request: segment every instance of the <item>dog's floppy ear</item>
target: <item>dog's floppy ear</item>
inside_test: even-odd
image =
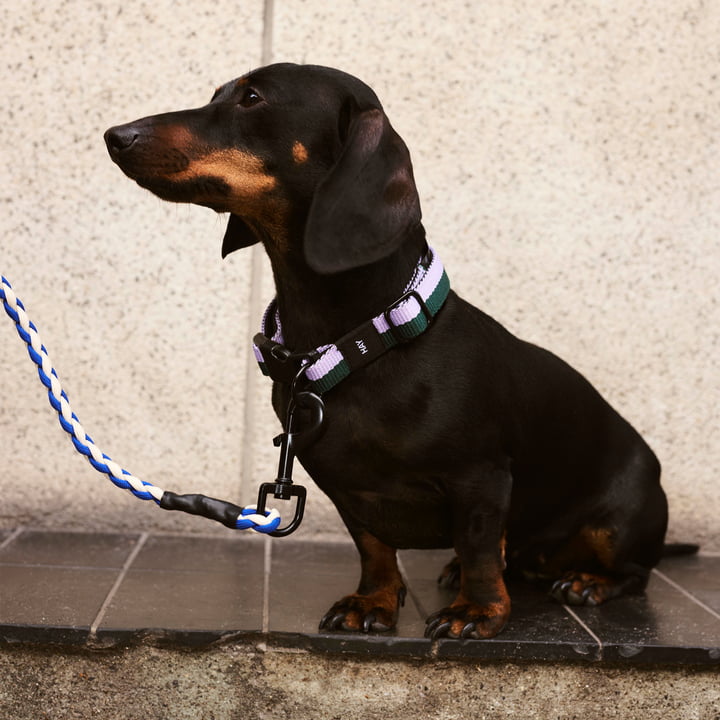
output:
[[[336,163],[316,189],[306,225],[304,239],[305,258],[309,266],[318,273],[330,274],[366,265],[381,259],[398,248],[407,232],[420,222],[421,211],[408,150],[380,108],[358,109],[354,103],[348,112],[349,118],[345,140]]]
[[[222,258],[225,258],[230,253],[258,242],[258,238],[241,218],[231,212],[222,245]]]

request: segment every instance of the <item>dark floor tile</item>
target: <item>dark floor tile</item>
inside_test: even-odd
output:
[[[413,599],[424,622],[427,617],[436,611],[450,604],[457,594],[438,585],[437,580],[446,564],[452,559],[454,553],[450,550],[404,550],[399,553],[400,564],[406,580],[410,595]]]
[[[423,638],[426,616],[451,603],[456,593],[438,587],[436,578],[452,556],[452,551],[403,551],[398,555],[409,593],[396,629],[388,634],[336,633],[318,632],[318,621],[334,602],[357,588],[360,566],[356,549],[350,544],[267,540],[254,536],[208,537],[38,531],[0,532],[0,574],[0,641],[84,643],[116,579],[123,578],[103,613],[96,640],[113,643],[151,634],[156,641],[180,645],[203,645],[226,635],[254,635],[268,628],[267,644],[322,652],[419,657],[544,660],[591,659],[673,664],[720,663],[720,558],[692,557],[666,559],[652,576],[646,595],[622,598],[601,607],[566,609],[547,598],[543,591],[527,583],[509,583],[513,608],[510,622],[501,634],[488,641],[443,640],[433,644]],[[263,619],[266,550],[271,555],[267,616]],[[123,576],[121,569],[131,556],[134,560]]]
[[[603,659],[655,663],[715,663],[720,661],[720,621],[656,574],[652,574],[645,595],[623,597],[596,608],[578,608],[574,610],[581,619],[599,638],[603,646]]]
[[[431,644],[423,639],[424,623],[410,597],[401,611],[397,628],[389,633],[367,635],[360,633],[330,633],[318,631],[319,621],[337,600],[355,591],[358,583],[360,571],[359,557],[353,545],[340,544],[285,542],[273,545],[269,600],[269,631],[276,641],[300,647],[339,652],[380,653],[417,655],[427,653]]]
[[[441,640],[438,645],[438,656],[544,660],[571,659],[595,659],[599,652],[598,643],[557,603],[549,599],[546,593],[528,583],[519,582],[508,585],[512,605],[512,613],[507,626],[498,636],[489,640]],[[400,555],[410,590],[424,617],[448,605],[454,600],[456,592],[438,587],[437,579],[444,566],[452,558],[452,551],[403,551]]]
[[[317,633],[319,621],[334,602],[355,589],[359,578],[359,564],[357,552],[353,546],[346,544],[328,544],[285,541],[273,543],[271,565],[269,595],[269,631],[274,632],[304,634]]]
[[[264,538],[237,534],[226,537],[214,537],[183,535],[153,535],[148,538],[132,565],[132,570],[157,570],[193,572],[253,572],[259,569],[262,576],[264,557]]]
[[[89,628],[97,615],[118,574],[115,569],[93,569],[35,566],[0,566],[0,625],[55,626]]]
[[[208,631],[220,634],[238,631],[256,632],[262,629],[262,607],[263,603],[262,572],[254,577],[238,573],[163,571],[129,571],[113,598],[98,629],[98,634],[125,631],[135,632],[152,629],[179,631]]]
[[[209,638],[231,632],[257,632],[262,629],[264,566],[264,547],[262,539],[191,537],[158,536],[148,538],[111,601],[98,629],[98,637],[142,632],[150,629],[183,633],[207,632]]]
[[[62,531],[28,530],[23,532],[0,551],[0,563],[73,567],[118,568],[123,565],[138,539],[139,534],[99,533],[69,532]]]
[[[672,580],[715,612],[720,614],[720,557],[699,556],[665,558],[658,567],[658,571]]]

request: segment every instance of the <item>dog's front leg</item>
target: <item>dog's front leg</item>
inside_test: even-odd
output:
[[[505,565],[505,522],[510,503],[512,480],[509,470],[501,464],[488,464],[470,477],[453,480],[448,490],[452,516],[454,544],[460,564],[460,589],[456,599],[451,605],[433,614],[427,619],[426,636],[434,640],[442,637],[479,639],[494,637],[506,625],[510,612],[510,601],[503,577]]]
[[[361,558],[361,579],[356,593],[347,596],[335,603],[320,621],[320,630],[344,630],[348,631],[379,632],[390,630],[396,625],[400,606],[404,603],[406,589],[397,566],[396,549],[386,545],[365,531],[351,531]]]

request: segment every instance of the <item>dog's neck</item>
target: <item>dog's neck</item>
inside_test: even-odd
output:
[[[278,253],[267,247],[275,280],[277,303],[286,346],[296,352],[309,350],[334,341],[370,318],[380,313],[401,295],[412,277],[419,258],[427,249],[424,227],[419,225],[410,232],[400,248],[389,256],[373,264],[332,275],[321,275],[311,270],[305,261],[300,243],[288,243],[291,247],[299,249]]]

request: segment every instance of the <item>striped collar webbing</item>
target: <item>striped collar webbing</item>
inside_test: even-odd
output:
[[[353,371],[371,362],[386,351],[423,333],[444,304],[450,288],[448,277],[437,255],[430,248],[417,264],[413,277],[402,295],[383,312],[352,331],[336,342],[319,347],[312,352],[296,356],[284,347],[281,323],[275,299],[270,303],[263,317],[261,331],[254,339],[253,350],[262,372],[275,380],[288,381],[288,373],[272,371],[279,363],[286,363],[295,357],[299,358],[296,372],[303,368],[311,390],[319,394],[327,392]]]

